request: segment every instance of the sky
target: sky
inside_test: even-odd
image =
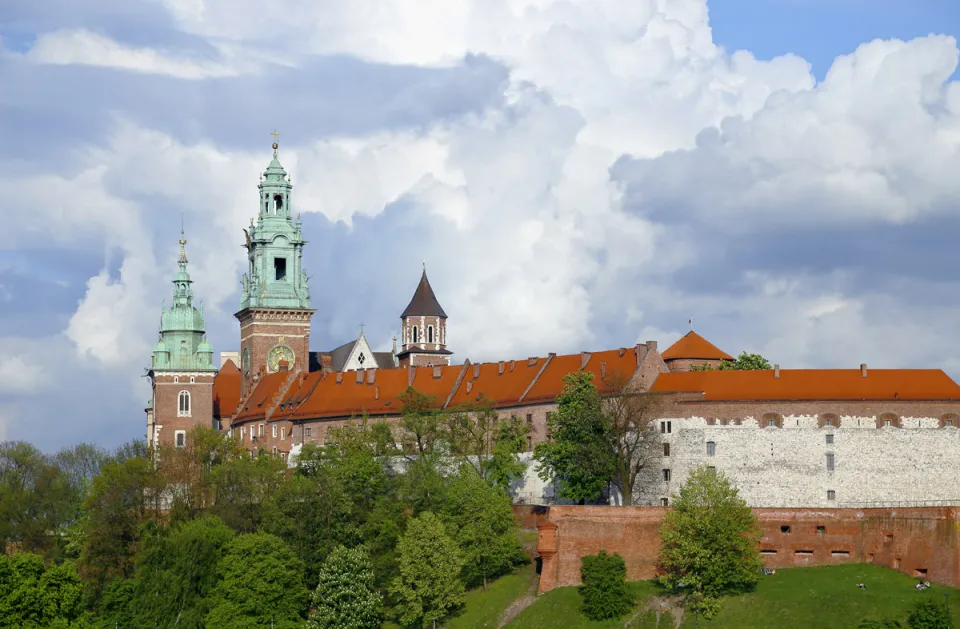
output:
[[[960,84],[957,71],[960,6],[951,0],[293,0],[265,3],[248,0],[0,0],[0,195],[6,206],[0,238],[0,439],[26,439],[49,451],[85,440],[110,447],[144,436],[149,380],[145,377],[164,299],[170,299],[182,215],[196,294],[204,303],[208,334],[216,352],[238,349],[239,278],[244,269],[243,228],[257,212],[257,179],[271,158],[271,129],[279,130],[280,156],[294,183],[292,202],[310,242],[304,257],[315,307],[311,349],[328,350],[358,336],[360,323],[375,349],[388,349],[424,264],[445,312],[455,361],[490,361],[622,347],[653,339],[664,349],[692,327],[729,353],[758,352],[785,368],[941,368],[960,379],[960,255]]]

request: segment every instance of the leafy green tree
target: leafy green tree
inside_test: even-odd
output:
[[[672,509],[668,511],[661,529],[662,544],[659,557],[662,583],[669,588],[683,588],[688,597],[688,604],[709,617],[718,609],[716,602],[724,595],[744,592],[754,587],[759,579],[762,563],[757,545],[762,534],[751,510],[723,474],[701,467],[691,473],[672,501]]]
[[[83,606],[83,587],[72,561],[45,569],[43,558],[33,553],[18,553],[10,557],[0,554],[0,629],[40,629],[50,627],[69,629],[85,629],[91,626],[92,619]]]
[[[557,399],[557,409],[547,421],[552,437],[551,441],[538,443],[533,455],[539,464],[537,470],[541,480],[555,482],[558,497],[580,502],[595,500],[601,496],[616,473],[615,436],[604,412],[602,401],[593,380],[593,374],[586,372],[574,372],[564,377],[565,386]]]
[[[744,351],[734,360],[724,360],[715,370],[768,370],[772,369],[771,363],[760,354],[750,353]],[[703,364],[692,366],[692,371],[708,371],[715,369],[704,362]]]
[[[234,536],[234,532],[217,517],[210,515],[182,524],[166,535],[156,526],[151,534],[145,535],[143,547],[137,555],[133,613],[133,625],[141,626],[174,627],[188,629],[203,629],[206,615],[209,610],[209,598],[217,583],[217,568],[225,546]]]
[[[947,610],[945,604],[934,598],[925,598],[916,602],[909,613],[907,620],[908,627],[911,629],[947,629],[950,625],[950,618]]]
[[[510,498],[499,489],[488,484],[471,468],[464,468],[460,475],[452,482],[446,503],[447,523],[463,554],[465,562],[463,575],[467,584],[481,582],[485,591],[489,579],[505,573],[527,559],[516,534]]]
[[[527,466],[520,458],[519,454],[524,451],[528,427],[516,417],[507,420],[501,419],[493,406],[486,401],[458,409],[447,416],[447,433],[449,437],[451,453],[460,460],[461,464],[471,466],[482,479],[508,493],[513,480],[523,476]]]
[[[207,629],[250,629],[268,627],[272,624],[275,629],[300,629],[303,625],[303,616],[308,598],[303,583],[303,564],[281,539],[273,535],[261,533],[239,535],[227,544],[218,568],[219,580],[211,597],[211,608],[206,619]]]
[[[583,614],[591,620],[603,620],[622,617],[633,608],[634,601],[626,585],[626,570],[624,561],[619,554],[608,555],[604,549],[599,554],[581,557],[581,575],[582,585],[579,590],[583,600]]]
[[[238,533],[252,533],[258,529],[264,516],[264,506],[274,496],[279,494],[287,481],[286,463],[277,457],[262,454],[253,458],[247,456],[232,458],[213,468],[212,477],[214,488],[214,503],[210,510]]]
[[[398,543],[400,575],[393,582],[390,591],[395,600],[400,624],[407,627],[423,627],[425,623],[436,629],[437,623],[465,603],[465,588],[459,577],[465,561],[456,543],[449,537],[442,521],[431,512],[425,512],[409,522],[407,530]]]
[[[444,440],[444,423],[442,411],[438,410],[439,404],[435,397],[420,392],[412,387],[408,387],[398,398],[401,404],[401,426],[403,430],[401,438],[404,453],[409,456],[420,456],[432,452],[436,444]]]
[[[319,572],[318,584],[313,596],[313,611],[307,624],[307,629],[376,629],[382,626],[380,607],[383,602],[381,595],[374,589],[374,575],[370,559],[365,549],[361,547],[350,549],[339,545],[327,558]]]

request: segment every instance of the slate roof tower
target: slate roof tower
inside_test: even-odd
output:
[[[401,315],[402,328],[401,341],[401,350],[397,355],[399,366],[430,366],[450,364],[451,351],[447,350],[446,326],[447,316],[437,299],[427,277],[424,263],[423,274],[410,302]]]

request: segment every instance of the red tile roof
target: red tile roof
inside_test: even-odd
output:
[[[680,359],[733,360],[734,358],[711,343],[692,330],[660,354],[664,360]]]
[[[228,360],[221,368],[214,379],[213,394],[214,416],[226,418],[230,417],[236,412],[240,399],[242,376],[238,368],[233,362]]]
[[[235,425],[246,421],[263,419],[271,403],[290,374],[286,372],[277,372],[266,375],[261,379],[231,422]]]
[[[940,369],[869,369],[865,378],[859,369],[823,369],[781,370],[777,379],[774,370],[681,372],[660,374],[652,386],[652,391],[669,392],[702,392],[705,400],[934,400],[960,399],[960,387]]]
[[[520,398],[546,362],[547,358],[537,358],[531,366],[531,360],[505,361],[503,365],[503,374],[500,373],[500,363],[482,363],[468,366],[463,379],[448,404],[451,408],[478,402],[482,399],[489,400],[496,406],[507,406],[517,404]]]

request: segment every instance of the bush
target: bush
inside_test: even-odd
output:
[[[580,589],[583,600],[582,610],[585,616],[593,620],[601,620],[621,617],[633,608],[633,599],[627,588],[625,580],[626,574],[625,563],[619,554],[608,555],[605,550],[601,550],[599,555],[582,557],[581,576],[583,584]]]
[[[927,598],[917,602],[911,610],[908,616],[908,625],[910,629],[947,629],[949,626],[949,617],[945,605],[937,600],[931,598]]]

